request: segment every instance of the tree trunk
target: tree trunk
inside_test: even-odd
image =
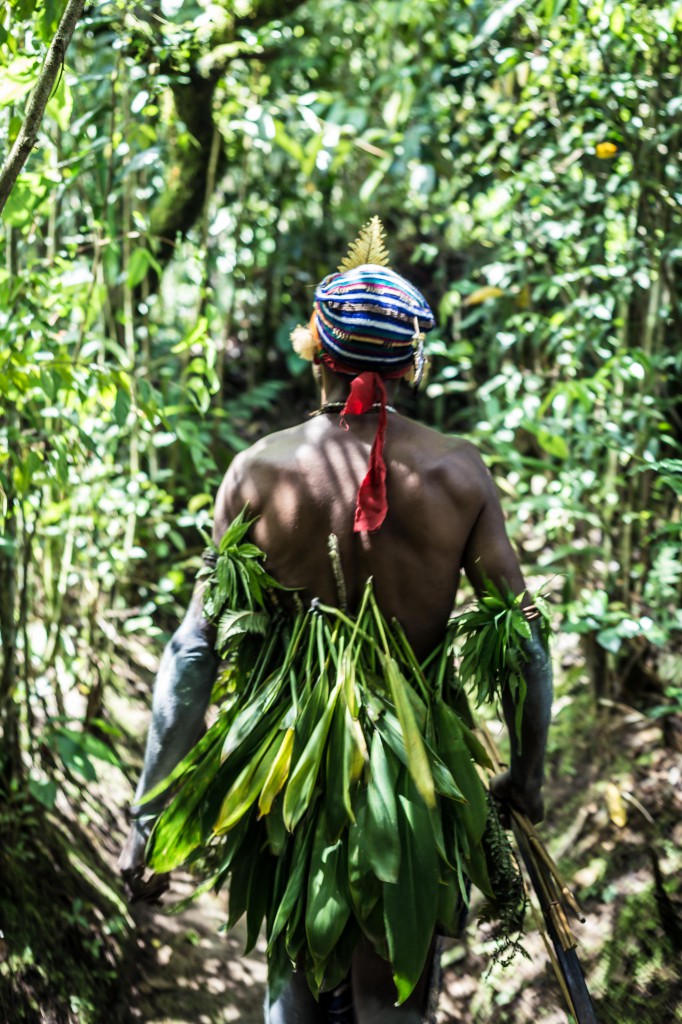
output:
[[[0,675],[0,786],[7,786],[19,770],[20,760],[18,710],[14,698],[16,687],[16,649],[17,539],[16,500],[12,485],[12,469],[10,464],[3,484],[7,509],[4,523],[3,544],[0,550],[0,638],[2,649],[2,666]],[[18,419],[15,414],[10,413],[13,419]],[[18,432],[16,421],[12,424]]]
[[[196,144],[176,146],[171,158],[165,188],[152,210],[150,221],[151,234],[159,240],[157,258],[163,267],[173,256],[177,239],[185,236],[205,208],[207,202],[206,187],[212,152],[215,148],[213,103],[216,87],[225,74],[230,58],[220,53],[220,46],[225,42],[223,26],[207,46],[214,52],[215,60],[203,60],[203,71],[196,66],[192,67],[181,82],[173,80],[174,72],[166,61],[161,67],[171,78],[171,88],[177,112]],[[305,0],[261,0],[252,4],[244,16],[234,17],[230,27],[231,36],[241,28],[254,29],[276,18],[285,19],[303,4]],[[155,31],[156,23],[152,17],[153,9],[147,4],[144,9],[139,8],[137,14]],[[217,155],[215,182],[219,181],[226,164],[222,145]],[[155,291],[158,285],[154,269],[149,269],[150,291]]]
[[[1,213],[17,179],[35,145],[46,107],[59,73],[63,66],[67,49],[71,40],[75,27],[83,11],[84,0],[68,0],[67,4],[56,34],[49,48],[37,82],[27,106],[25,118],[14,144],[0,171],[0,211]]]

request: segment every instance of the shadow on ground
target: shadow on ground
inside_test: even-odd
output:
[[[204,894],[180,914],[168,914],[165,909],[138,905],[132,908],[137,928],[136,944],[137,950],[130,1002],[130,1022],[137,1024],[224,1024],[235,1021],[245,1024],[262,1024],[266,977],[265,946],[262,938],[255,950],[247,956],[242,956],[246,931],[239,924],[227,935],[217,933],[225,918],[223,898]],[[170,903],[187,896],[191,890],[191,883],[187,876],[178,875],[173,881]]]

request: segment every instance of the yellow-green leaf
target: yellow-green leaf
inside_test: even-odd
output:
[[[333,689],[323,713],[297,763],[286,789],[283,808],[283,816],[286,827],[292,832],[305,812],[310,802],[324,752],[333,712],[341,687],[338,683]]]
[[[277,746],[275,728],[262,743],[257,755],[242,770],[229,790],[224,800],[214,827],[215,834],[222,834],[234,826],[250,808],[257,798],[267,777],[275,755]]]
[[[462,305],[466,307],[480,304],[490,299],[501,297],[505,294],[503,290],[495,286],[484,286],[477,289],[465,297],[462,301]]]
[[[284,785],[289,773],[295,729],[292,727],[287,729],[263,786],[259,801],[259,818],[270,812],[273,801]]]
[[[429,808],[435,808],[435,795],[434,782],[427,754],[415,720],[413,709],[406,692],[407,684],[394,659],[389,656],[382,656],[385,672],[402,731],[407,758],[407,766],[417,788]]]

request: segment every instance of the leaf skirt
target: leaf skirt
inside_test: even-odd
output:
[[[399,1003],[408,997],[422,973],[434,933],[457,934],[471,881],[493,902],[500,863],[488,870],[489,804],[479,769],[489,767],[486,754],[472,730],[465,698],[454,679],[451,635],[420,665],[399,625],[384,620],[368,581],[357,616],[319,603],[293,614],[280,606],[252,544],[224,544],[208,586],[208,607],[218,625],[220,652],[228,661],[214,694],[221,702],[218,719],[168,779],[174,795],[149,838],[148,862],[159,873],[189,862],[206,879],[202,888],[229,886],[229,928],[246,913],[248,952],[266,925],[270,997],[276,999],[294,964],[305,971],[312,992],[332,989],[347,975],[354,949],[363,934],[391,965]],[[230,558],[232,575],[220,567]]]

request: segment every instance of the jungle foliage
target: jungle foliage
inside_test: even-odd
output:
[[[298,420],[315,402],[307,368],[289,349],[289,330],[309,315],[313,284],[336,266],[359,225],[378,213],[386,227],[394,267],[426,292],[439,324],[429,337],[432,371],[426,392],[403,398],[407,411],[444,430],[468,435],[480,446],[503,492],[510,528],[529,576],[555,576],[555,626],[580,634],[587,667],[569,678],[569,699],[631,703],[667,724],[682,711],[682,211],[682,3],[603,0],[344,0],[151,0],[107,0],[85,6],[33,150],[6,204],[0,243],[0,636],[0,791],[3,801],[33,800],[41,813],[118,757],[106,694],[125,689],[125,665],[168,629],[187,600],[217,486],[233,454],[261,434]],[[0,135],[6,151],[16,137],[65,0],[5,0],[0,5]]]

